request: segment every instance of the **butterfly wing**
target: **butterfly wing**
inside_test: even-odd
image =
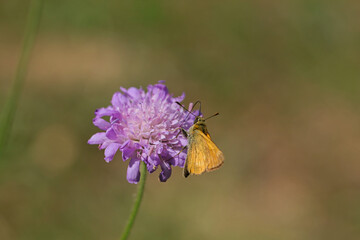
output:
[[[214,170],[218,168],[223,164],[224,160],[224,155],[215,144],[209,137],[199,130],[194,130],[193,134],[189,135],[189,144],[188,149],[187,156],[184,169],[184,176],[186,177],[191,174],[199,175],[206,171],[210,171]]]

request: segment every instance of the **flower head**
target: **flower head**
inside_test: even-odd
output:
[[[99,144],[99,149],[105,149],[105,161],[110,162],[114,157],[117,151],[121,151],[123,160],[129,160],[127,172],[127,180],[131,183],[137,183],[140,178],[139,164],[141,160],[145,163],[149,172],[154,172],[160,165],[161,171],[159,177],[160,181],[165,182],[171,175],[171,166],[179,166],[183,168],[186,156],[186,150],[181,151],[187,143],[187,139],[181,134],[179,134],[180,128],[188,129],[194,121],[194,116],[187,114],[176,102],[181,102],[185,96],[184,92],[181,96],[175,98],[169,93],[167,88],[161,80],[159,83],[154,85],[149,85],[146,92],[142,89],[132,87],[128,89],[120,88],[122,92],[117,92],[113,95],[110,106],[96,110],[93,124],[105,132],[95,133],[88,141],[89,144]],[[102,118],[109,115],[109,121]],[[189,110],[193,107],[190,103]]]

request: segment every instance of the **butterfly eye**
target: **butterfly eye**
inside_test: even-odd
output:
[[[197,116],[194,121],[194,124],[198,122],[199,121],[199,117]]]

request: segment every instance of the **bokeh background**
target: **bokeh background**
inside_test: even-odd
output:
[[[2,160],[0,176],[0,239],[118,239],[129,213],[137,186],[126,182],[126,166],[119,153],[109,165],[103,159],[103,152],[85,142],[99,129],[92,125],[93,112],[97,108],[109,105],[112,94],[120,87],[144,87],[163,79],[175,96],[186,92],[185,104],[201,99],[205,116],[219,111],[221,115],[208,121],[208,126],[214,140],[224,153],[227,161],[220,170],[197,177],[182,178],[182,168],[174,169],[172,177],[165,184],[158,181],[158,171],[148,176],[144,199],[130,239],[248,239],[252,240],[291,239],[360,239],[360,6],[359,1],[328,1],[308,0],[278,1],[247,0],[241,1],[177,1],[53,0],[45,2],[40,28],[7,151]],[[9,93],[20,53],[29,0],[0,0],[0,109]]]

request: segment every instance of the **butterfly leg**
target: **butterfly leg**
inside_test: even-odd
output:
[[[178,128],[175,130],[180,130],[176,136],[174,137],[177,138],[180,134],[181,132],[185,138],[186,137],[187,139],[188,134],[186,130],[182,128]]]
[[[187,138],[188,136],[188,134],[186,130],[182,128],[181,127],[181,131],[179,132],[180,135],[180,132]]]
[[[184,146],[179,152],[170,158],[165,161],[168,161],[176,157],[177,156],[188,147],[186,146]]]
[[[185,178],[187,178],[190,174],[191,173],[187,170],[187,166],[185,164],[184,168],[184,172],[183,173]]]

